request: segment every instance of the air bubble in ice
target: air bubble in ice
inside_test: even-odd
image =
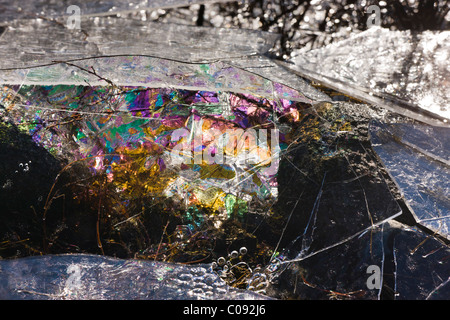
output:
[[[187,273],[182,273],[178,275],[178,279],[182,280],[183,281],[190,281],[192,279],[192,275]]]
[[[226,262],[226,259],[223,257],[219,257],[217,261],[217,262],[219,266],[223,266]]]

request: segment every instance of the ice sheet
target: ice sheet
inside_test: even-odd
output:
[[[267,292],[271,295],[278,298],[288,297],[298,299],[328,300],[332,299],[347,300],[394,300],[447,300],[450,293],[450,268],[449,264],[450,250],[448,245],[417,227],[413,227],[402,224],[394,220],[390,220],[361,234],[357,237],[323,252],[308,257],[300,261],[290,262],[283,265],[279,258],[273,265],[283,271],[278,274],[277,281],[268,286]]]
[[[389,109],[396,112],[432,125],[448,126],[450,117],[449,100],[450,102],[449,67],[448,62],[450,35],[449,31],[414,33],[407,31],[391,31],[383,28],[373,27],[364,32],[352,34],[348,39],[331,44],[325,47],[305,52],[301,50],[288,66],[299,74],[342,92],[363,100]]]
[[[450,240],[450,201],[449,197],[450,191],[450,172],[449,167],[450,129],[416,124],[385,124],[373,121],[370,126],[371,141],[373,147],[406,199],[406,203],[418,223],[443,236]]]
[[[371,153],[360,144],[350,142],[339,145],[340,151],[328,150],[334,155],[328,159],[326,150],[321,156],[323,160],[310,170],[323,170],[321,174],[313,180],[309,179],[310,174],[302,164],[307,162],[308,157],[319,156],[306,153],[304,148],[299,147],[286,154],[285,160],[281,165],[279,171],[279,200],[278,205],[288,214],[293,214],[294,219],[289,222],[290,228],[296,228],[298,236],[292,239],[288,245],[285,253],[290,259],[301,260],[338,245],[355,237],[363,232],[394,218],[400,215],[402,211],[393,196]],[[333,108],[340,109],[339,105]]]
[[[131,85],[162,86],[161,82],[169,86],[192,85],[191,78],[200,77],[195,85],[200,86],[206,84],[215,89],[228,89],[241,90],[250,87],[256,90],[264,85],[265,80],[271,79],[299,91],[304,95],[315,101],[329,101],[327,96],[264,56],[273,46],[279,35],[257,31],[217,28],[208,28],[144,22],[135,20],[96,17],[81,20],[82,31],[70,30],[63,25],[44,20],[32,20],[25,22],[12,22],[0,39],[0,46],[5,59],[0,62],[0,82],[10,84],[78,84],[87,81],[94,85],[98,83],[103,84],[99,79],[67,65],[58,65],[55,61],[70,62],[90,70],[93,66],[98,74],[113,81],[119,85]],[[212,67],[207,79],[201,79],[201,70],[207,62]],[[256,84],[252,79],[246,80],[250,77],[258,79]],[[46,33],[38,32],[45,29]],[[51,39],[46,34],[52,34]],[[13,41],[15,46],[9,46]],[[28,72],[32,77],[27,77]]]
[[[75,255],[50,255],[0,261],[0,299],[13,300],[108,300],[241,300],[262,300],[271,298],[249,291],[239,290],[228,286],[218,275],[211,271],[210,265],[200,264],[193,266],[141,260],[125,260],[93,255],[73,254]]]
[[[51,63],[55,60],[61,61],[102,56],[127,55],[136,55],[160,57],[185,62],[204,62],[264,53],[272,48],[279,35],[271,33],[238,29],[212,28],[148,22],[131,19],[107,17],[82,18],[80,24],[81,30],[71,30],[65,25],[41,19],[36,19],[24,21],[14,21],[10,23],[2,36],[0,44],[5,56],[10,56],[10,62],[2,61],[1,68],[16,68],[29,67]],[[6,46],[13,41],[16,46]],[[52,33],[52,37],[47,36]]]
[[[165,159],[154,163],[145,146],[160,144],[159,138],[178,128],[194,129],[196,121],[203,117],[223,129],[230,125],[245,129],[253,127],[275,128],[283,120],[283,135],[289,133],[289,122],[299,122],[299,111],[329,98],[262,55],[270,49],[278,36],[269,33],[238,30],[195,28],[182,26],[144,23],[140,21],[111,18],[83,18],[81,31],[66,29],[63,24],[45,20],[12,21],[1,39],[6,56],[10,57],[1,72],[1,82],[9,85],[2,90],[3,119],[26,130],[36,142],[63,162],[85,163],[87,168],[95,173],[107,174],[110,183],[120,182],[106,200],[115,202],[118,215],[112,215],[114,229],[121,230],[128,228],[144,209],[128,205],[137,199],[180,196],[179,205],[189,207],[179,229],[186,230],[186,237],[195,233],[196,228],[205,227],[204,221],[210,222],[203,212],[197,212],[201,222],[191,218],[191,204],[207,205],[211,209],[209,218],[216,222],[247,210],[252,197],[263,206],[267,195],[277,198],[276,171],[268,173],[269,180],[255,173],[234,176],[235,168],[217,171],[217,166],[187,170],[168,183],[153,180],[147,173],[156,168],[157,175],[165,169]],[[103,163],[102,158],[117,164],[124,160],[133,167],[131,177],[145,174],[145,179],[137,179],[138,188],[130,179],[129,171],[123,170],[121,179],[115,180],[114,170]],[[45,213],[53,201],[51,193],[43,209]],[[50,38],[38,31],[44,29],[54,35]],[[182,97],[196,97],[189,103]],[[167,182],[167,176],[162,174],[158,177]],[[18,44],[13,49],[9,45],[11,41]],[[159,135],[156,144],[149,141]],[[121,199],[121,190],[126,191],[125,198]],[[129,155],[124,155],[124,150],[132,150]],[[69,120],[80,117],[81,122]],[[145,158],[136,161],[136,156]],[[127,167],[120,164],[117,168]],[[247,195],[241,193],[247,189]]]
[[[383,224],[370,230],[344,243],[297,262],[290,263],[279,277],[277,282],[282,282],[290,294],[297,299],[306,300],[377,300],[381,298],[384,273],[384,253]],[[372,275],[372,270],[376,270],[377,274],[373,276],[373,280],[368,278]]]

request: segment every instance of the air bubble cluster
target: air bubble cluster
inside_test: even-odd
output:
[[[210,268],[223,280],[229,285],[237,288],[248,289],[265,293],[261,289],[263,285],[267,283],[267,281],[260,281],[256,283],[255,271],[259,274],[260,267],[253,270],[245,260],[244,262],[244,257],[248,252],[247,247],[241,247],[240,249],[231,251],[226,257],[222,256],[213,261]]]
[[[227,292],[226,283],[222,281],[218,278],[216,274],[209,272],[207,268],[201,267],[197,267],[191,269],[187,271],[185,270],[177,274],[175,281],[178,287],[178,293],[183,294],[186,292],[185,289],[188,288],[187,293],[188,297],[193,298],[213,298],[216,296],[224,294]]]

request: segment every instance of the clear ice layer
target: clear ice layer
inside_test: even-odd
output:
[[[448,151],[450,147],[450,128],[436,127],[418,124],[385,124],[375,121],[370,124],[369,129],[373,148],[380,158],[389,173],[398,186],[404,197],[408,206],[418,223],[450,240],[450,201],[449,197],[450,191],[450,159]]]
[[[4,59],[0,62],[0,84],[76,84],[107,85],[100,77],[108,79],[117,85],[160,87],[164,86],[260,93],[265,92],[275,97],[288,98],[293,90],[298,91],[304,96],[315,101],[329,101],[329,97],[309,85],[303,80],[264,56],[273,46],[279,35],[264,32],[234,29],[196,27],[156,23],[114,18],[85,18],[81,22],[82,30],[71,30],[53,21],[39,20],[31,20],[11,23],[0,38],[0,45]],[[269,85],[272,80],[279,83],[288,90],[281,91]],[[39,31],[45,29],[45,34]]]
[[[448,126],[450,119],[450,87],[449,82],[450,68],[448,63],[450,50],[450,31],[427,31],[420,33],[415,33],[408,31],[391,31],[383,28],[373,27],[364,32],[352,34],[348,39],[336,42],[324,47],[305,52],[299,51],[297,56],[291,60],[289,64],[284,64],[305,77],[364,101],[381,106],[396,112],[432,125]]]
[[[249,291],[245,291],[230,287],[215,273],[211,271],[210,265],[200,264],[193,266],[141,260],[127,260],[95,255],[73,254],[75,255],[52,255],[32,257],[13,260],[0,261],[0,298],[9,300],[156,300],[266,300],[271,298]]]
[[[328,250],[309,257],[303,260],[287,264],[277,280],[285,285],[285,290],[296,294],[296,298],[304,300],[326,300],[333,299],[356,300],[360,299],[369,300],[389,299],[402,300],[447,300],[450,293],[450,249],[447,245],[416,227],[409,227],[398,222],[391,220],[364,233],[359,236]]]
[[[449,246],[437,239],[430,236],[418,228],[414,227],[411,228],[397,223],[391,223],[385,227],[385,233],[386,243],[390,244],[385,248],[386,256],[390,259],[393,264],[392,273],[386,276],[390,281],[391,288],[395,295],[395,300],[448,300],[450,296],[450,250]]]

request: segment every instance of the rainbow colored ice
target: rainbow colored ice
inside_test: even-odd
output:
[[[138,176],[144,187],[139,192],[156,197],[169,197],[185,204],[187,208],[197,205],[207,207],[227,218],[237,206],[242,213],[246,210],[248,202],[257,198],[261,201],[277,197],[277,177],[278,165],[276,161],[288,142],[287,130],[273,131],[281,125],[289,127],[299,121],[301,111],[307,104],[284,99],[272,100],[246,94],[164,88],[124,87],[101,86],[103,87],[57,85],[53,86],[34,86],[4,87],[1,103],[5,106],[1,117],[11,120],[28,132],[36,143],[43,146],[56,157],[68,163],[83,162],[94,175],[106,174],[108,183],[114,184],[116,192],[131,197],[137,196],[129,175]],[[177,163],[173,161],[174,149],[190,150],[192,159],[214,145],[215,139],[208,132],[222,133],[239,132],[252,129],[267,132],[269,136],[277,131],[277,145],[270,145],[269,139],[263,140],[259,137],[254,151],[258,158],[251,163],[245,162],[209,163],[205,160]],[[239,159],[241,153],[252,151],[236,136],[239,146],[227,154],[228,158]],[[175,133],[184,128],[190,135],[175,137]],[[194,136],[200,132],[204,134],[199,144]]]

